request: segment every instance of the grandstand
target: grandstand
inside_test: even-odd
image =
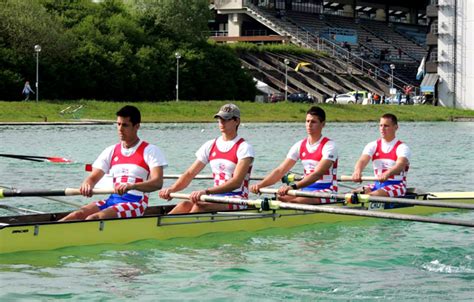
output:
[[[449,3],[454,3],[453,10],[461,11],[456,6],[457,1],[464,3],[464,7],[472,7],[474,1],[462,0],[439,0],[442,4],[438,4],[438,0],[396,0],[391,1],[367,0],[335,0],[331,1],[313,0],[217,0],[213,3],[218,14],[213,28],[223,37],[214,40],[227,42],[238,41],[249,41],[261,43],[291,43],[327,53],[330,57],[277,57],[273,54],[241,58],[243,66],[251,70],[256,78],[268,84],[276,91],[285,91],[285,84],[282,78],[284,70],[308,59],[313,63],[304,68],[302,72],[296,73],[291,68],[287,70],[288,92],[295,91],[310,92],[319,101],[334,93],[343,93],[349,90],[366,90],[388,95],[394,92],[394,88],[401,92],[407,86],[414,86],[416,94],[424,93],[430,101],[437,103],[439,96],[441,105],[454,106],[459,102],[461,107],[473,108],[474,104],[456,98],[445,93],[446,97],[451,98],[451,102],[441,98],[443,92],[436,93],[442,81],[438,81],[437,69],[438,65],[437,46],[430,35],[434,31],[438,32],[437,11],[451,7]],[[420,76],[420,65],[423,72],[428,74],[422,82]],[[442,52],[446,58],[453,54],[452,50]],[[447,89],[454,92],[458,84],[454,83]],[[446,73],[456,78],[455,68]],[[281,63],[286,59],[290,61],[288,65]]]

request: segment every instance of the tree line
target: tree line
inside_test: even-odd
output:
[[[28,80],[34,85],[36,77],[36,55],[33,45],[41,45],[39,56],[39,85],[41,98],[50,100],[89,99],[123,101],[157,101],[174,99],[176,90],[176,51],[182,55],[179,61],[179,99],[194,100],[250,100],[254,98],[255,88],[252,77],[242,69],[235,51],[228,47],[207,42],[208,20],[213,19],[208,0],[106,0],[102,1],[80,0],[61,1],[53,0],[0,0],[0,100],[20,100],[23,84]]]

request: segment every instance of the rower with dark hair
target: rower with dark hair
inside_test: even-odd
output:
[[[260,189],[276,183],[293,168],[297,161],[301,160],[304,170],[304,178],[290,186],[284,185],[278,190],[279,200],[287,202],[317,204],[330,202],[330,200],[323,198],[318,198],[298,197],[287,195],[289,189],[299,189],[304,191],[337,193],[337,172],[338,154],[335,142],[322,135],[322,131],[325,125],[326,116],[324,110],[318,106],[313,106],[307,111],[306,118],[306,127],[307,137],[295,143],[289,151],[285,160],[262,180],[257,184],[251,186],[251,191],[258,194]]]
[[[93,202],[66,216],[62,220],[72,220],[135,217],[143,215],[148,205],[148,196],[146,192],[156,191],[162,187],[163,179],[163,168],[168,165],[163,154],[159,148],[141,140],[138,136],[138,131],[140,127],[141,117],[140,111],[136,107],[126,105],[117,112],[117,127],[120,143],[110,146],[103,151],[93,164],[93,169],[91,173],[82,183],[80,191],[83,196],[91,197],[93,188],[106,173],[110,173],[113,179],[115,194],[110,195],[107,199]]]
[[[361,182],[362,172],[371,159],[373,163],[374,175],[379,179],[373,184],[362,188],[363,192],[371,195],[395,197],[405,195],[406,191],[406,180],[411,154],[409,147],[404,143],[396,138],[396,132],[398,129],[398,124],[397,117],[392,114],[388,113],[381,116],[379,124],[380,138],[367,144],[355,166],[352,176],[352,180],[356,182]]]

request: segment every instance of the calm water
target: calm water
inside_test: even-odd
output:
[[[0,255],[0,301],[35,300],[46,301],[58,299],[89,300],[265,300],[400,300],[472,300],[474,276],[474,231],[470,229],[417,223],[378,220],[368,223],[309,226],[286,230],[273,230],[256,233],[214,234],[194,239],[179,239],[162,242],[148,241],[121,246],[78,247],[46,252],[34,252]],[[77,187],[85,175],[84,164],[92,162],[102,149],[117,141],[114,126],[5,126],[0,128],[0,153],[31,154],[69,157],[77,163],[66,165],[36,163],[0,158],[0,185],[28,188],[52,188]],[[410,144],[413,154],[409,184],[430,191],[474,191],[474,123],[401,123],[398,137]],[[141,131],[141,137],[160,146],[170,163],[165,173],[181,173],[194,159],[194,151],[206,140],[219,135],[215,124],[144,124]],[[305,136],[304,124],[242,124],[240,133],[254,145],[257,155],[253,174],[262,175],[270,170],[285,156],[288,149],[295,141]],[[328,124],[324,133],[336,141],[340,149],[340,174],[349,174],[364,145],[378,136],[376,124]],[[70,207],[43,199],[19,198],[3,201],[17,206],[45,211],[71,210]],[[474,220],[473,212],[456,212],[437,216]],[[195,182],[191,189],[210,185],[205,181]],[[162,203],[153,193],[151,204]],[[74,197],[69,199],[84,203],[90,200]]]

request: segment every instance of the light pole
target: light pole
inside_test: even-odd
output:
[[[178,103],[179,99],[179,59],[181,58],[181,54],[178,52],[175,53],[176,61],[176,100]]]
[[[34,46],[34,50],[36,53],[36,81],[35,85],[36,89],[36,102],[38,102],[39,96],[39,54],[41,50],[41,46],[40,45],[36,45]]]
[[[287,98],[288,96],[288,66],[290,62],[289,59],[284,59],[285,67],[285,101],[289,98]]]
[[[391,74],[391,87],[393,91],[394,85],[394,77],[393,73],[394,73],[395,66],[394,64],[390,64]]]

